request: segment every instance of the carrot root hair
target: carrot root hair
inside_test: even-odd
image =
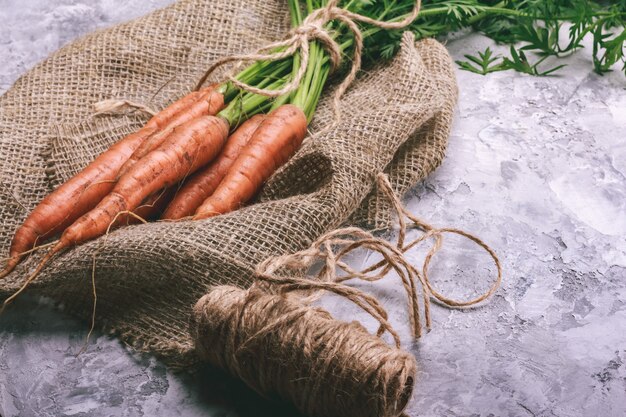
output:
[[[17,291],[4,301],[0,307],[0,314],[1,316],[7,306],[13,302],[22,292],[24,292],[37,277],[51,259],[65,247],[61,243],[63,242],[58,242],[42,259],[38,265],[33,273],[29,276],[21,287]]]
[[[57,244],[58,240],[39,245],[34,247],[29,250],[22,252],[14,256],[3,259],[2,262],[6,263],[5,269],[0,272],[0,280],[4,278],[10,274],[20,262],[22,258],[26,255],[30,254],[39,250],[53,246]]]

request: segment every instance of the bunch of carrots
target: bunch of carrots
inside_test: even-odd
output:
[[[258,94],[248,93],[233,86],[231,82],[201,87],[174,102],[152,117],[141,129],[122,138],[80,172],[43,199],[28,216],[15,233],[10,248],[9,258],[0,278],[9,274],[35,246],[55,236],[59,237],[20,290],[4,303],[10,302],[37,276],[51,258],[67,249],[106,234],[111,228],[147,220],[205,219],[235,210],[253,198],[265,181],[298,150],[305,136],[326,79],[325,73],[318,70],[326,63],[319,59],[311,61],[306,74],[297,90],[274,99]],[[258,61],[237,74],[236,79],[259,88],[279,88],[290,80],[298,65],[297,58],[290,57],[276,61]],[[291,2],[299,8],[293,15],[293,24],[298,25],[302,19],[298,2]]]

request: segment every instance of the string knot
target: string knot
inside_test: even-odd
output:
[[[329,13],[318,13],[314,12],[305,19],[301,25],[293,29],[292,34],[294,41],[301,48],[304,43],[308,43],[312,40],[318,40],[328,52],[331,64],[331,71],[335,70],[339,67],[341,60],[341,47],[332,37],[324,27],[329,21],[334,19]],[[318,9],[319,12],[324,12],[328,9]],[[301,66],[306,72],[306,66]],[[296,85],[294,89],[298,87]]]

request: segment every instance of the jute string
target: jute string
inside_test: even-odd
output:
[[[296,253],[268,259],[257,266],[254,283],[248,291],[228,286],[217,287],[199,300],[194,309],[191,328],[199,355],[214,365],[229,371],[264,396],[278,396],[291,402],[302,412],[311,416],[360,416],[395,417],[401,414],[410,399],[417,365],[413,356],[400,348],[400,337],[389,322],[388,314],[377,298],[343,282],[354,278],[369,281],[382,279],[391,268],[397,273],[407,294],[409,319],[414,337],[422,335],[417,282],[421,284],[426,326],[430,327],[430,298],[450,308],[467,308],[477,305],[491,296],[499,287],[502,275],[500,263],[494,251],[483,241],[464,231],[451,228],[435,228],[411,215],[403,206],[385,175],[379,173],[376,183],[391,199],[399,219],[400,229],[398,241],[394,244],[361,229],[352,227],[335,230],[322,236],[307,249]],[[494,260],[497,270],[497,278],[489,289],[479,297],[466,301],[445,297],[435,290],[429,280],[427,270],[432,258],[441,248],[444,233],[456,233],[473,241],[486,250]],[[351,301],[372,316],[379,324],[376,335],[369,334],[358,322],[345,323],[335,320],[328,312],[311,304],[325,291],[332,292]],[[356,249],[366,249],[381,254],[383,261],[357,272],[342,259]],[[432,236],[435,240],[420,271],[407,260],[405,252]],[[425,232],[418,238],[405,244],[407,228],[417,228]],[[391,347],[380,338],[387,331],[395,341]],[[303,276],[314,266],[320,267],[315,276]]]
[[[269,294],[256,286],[246,290],[230,286],[221,286],[214,288],[195,304],[190,327],[198,355],[209,363],[234,375],[260,394],[271,399],[279,398],[292,403],[302,414],[313,417],[396,417],[402,413],[411,397],[417,366],[414,356],[369,333],[357,322],[342,322],[334,319],[327,312],[282,295]]]
[[[354,227],[341,228],[322,235],[307,250],[268,259],[257,266],[257,282],[278,285],[282,293],[299,290],[320,290],[333,292],[350,300],[362,308],[378,321],[380,325],[378,335],[388,330],[399,347],[399,338],[387,321],[387,315],[377,300],[363,292],[343,283],[354,278],[372,282],[382,279],[393,269],[401,279],[409,300],[409,320],[415,337],[420,337],[422,333],[422,322],[418,304],[417,283],[421,284],[425,326],[430,330],[431,326],[430,304],[431,299],[444,306],[457,309],[475,307],[492,296],[501,284],[502,276],[501,264],[493,249],[479,238],[465,231],[454,228],[435,228],[412,214],[407,210],[393,190],[387,175],[380,173],[377,177],[377,184],[389,199],[398,218],[399,226],[398,238],[395,245],[387,240],[373,236],[370,232]],[[459,300],[448,297],[436,290],[430,280],[428,270],[432,260],[442,247],[444,233],[456,234],[471,240],[484,249],[493,260],[497,271],[497,276],[490,288],[482,294],[470,300]],[[377,253],[384,257],[381,261],[363,270],[357,271],[341,259],[358,249],[366,249]],[[407,259],[406,252],[430,238],[434,238],[434,243],[427,253],[420,271]],[[274,275],[276,271],[282,268],[289,270],[306,270],[316,262],[321,262],[322,266],[314,278],[301,278]],[[408,228],[414,228],[424,231],[422,235],[405,244],[406,236]],[[316,292],[301,301],[309,303],[320,295]],[[341,275],[337,274],[337,270],[342,271]]]

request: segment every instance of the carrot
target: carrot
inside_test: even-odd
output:
[[[202,116],[176,128],[161,146],[144,157],[127,172],[117,183],[111,192],[93,209],[81,217],[63,232],[57,244],[48,251],[20,289],[4,301],[0,312],[20,294],[37,276],[51,258],[63,250],[105,234],[122,213],[136,209],[146,197],[165,187],[171,186],[210,161],[218,154],[227,138],[229,129],[228,123],[224,118],[213,116]]]
[[[9,259],[4,269],[0,274],[0,279],[6,276],[20,263],[24,253],[33,248],[37,243],[63,231],[81,216],[95,207],[101,199],[111,191],[120,168],[147,137],[168,125],[174,117],[203,95],[203,91],[189,94],[173,103],[151,118],[141,130],[125,137],[99,156],[81,172],[69,180],[43,199],[15,232],[9,252]]]
[[[250,140],[215,191],[197,210],[194,219],[202,219],[232,211],[251,199],[262,185],[271,175],[277,169],[283,164],[294,154],[301,144],[307,132],[307,118],[301,109],[291,104],[287,104],[279,107],[270,113],[257,129]]]
[[[178,192],[165,211],[162,217],[163,219],[176,220],[193,215],[198,207],[214,192],[232,165],[261,123],[267,116],[263,114],[257,114],[242,124],[228,139],[226,144],[220,154],[215,161],[205,168],[197,172],[187,180],[185,184]]]
[[[206,115],[212,116],[218,113],[224,106],[224,96],[215,89],[216,85],[212,85],[198,92],[193,92],[188,95],[195,97],[187,106],[182,108],[159,131],[153,134],[139,146],[125,164],[123,165],[118,174],[118,178],[125,174],[138,161],[154,149],[158,148],[172,131],[175,127],[201,116]]]

